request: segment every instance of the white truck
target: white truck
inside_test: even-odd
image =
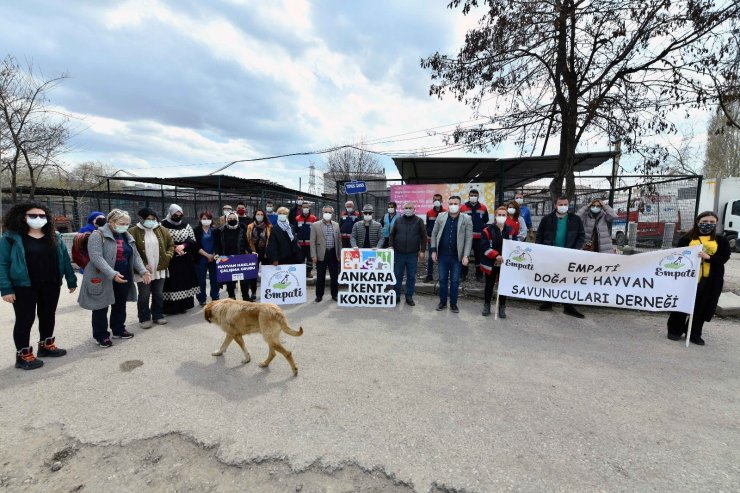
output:
[[[737,240],[740,229],[740,177],[729,177],[727,178],[708,178],[703,180],[698,210],[702,212],[707,210],[715,212],[719,216],[718,232],[722,232],[728,238],[732,251],[740,251],[740,244]]]

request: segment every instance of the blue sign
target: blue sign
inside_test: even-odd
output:
[[[353,194],[366,193],[367,189],[366,182],[362,181],[353,180],[353,181],[345,183],[345,190],[346,194]]]
[[[259,263],[257,254],[244,254],[246,255],[223,256],[219,257],[216,265],[217,269],[217,281],[221,283],[254,279],[258,278]]]

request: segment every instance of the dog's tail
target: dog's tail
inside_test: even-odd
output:
[[[282,331],[283,331],[287,334],[296,337],[298,337],[303,335],[303,329],[301,325],[301,328],[300,326],[298,331],[291,329],[287,322],[287,321],[284,320],[282,326]]]

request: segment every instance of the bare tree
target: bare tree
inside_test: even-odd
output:
[[[25,171],[30,181],[30,197],[32,199],[40,176],[49,166],[59,166],[58,158],[65,150],[70,135],[68,128],[69,117],[51,110],[48,94],[69,76],[65,74],[50,78],[35,73],[32,62],[23,68],[13,56],[9,55],[0,62],[0,147],[3,170],[9,173],[12,201],[17,200],[18,177]]]
[[[648,169],[667,156],[666,150],[646,139],[657,134],[676,132],[677,126],[668,116],[678,108],[701,108],[716,102],[717,94],[710,75],[734,53],[725,46],[735,31],[732,22],[740,13],[740,1],[726,1],[717,5],[711,0],[452,0],[448,7],[461,8],[465,16],[479,6],[485,11],[476,28],[467,33],[464,45],[454,58],[438,53],[422,61],[422,67],[431,69],[432,84],[429,93],[441,98],[450,93],[480,114],[492,107],[488,122],[475,127],[458,127],[452,140],[478,150],[512,139],[532,152],[541,144],[544,153],[551,134],[559,138],[559,164],[549,188],[551,195],[561,195],[564,181],[566,194],[572,197],[575,191],[574,169],[576,149],[584,136],[600,135],[612,141],[621,141],[625,152],[642,152]]]
[[[740,100],[729,104],[723,108],[719,107],[713,116],[709,123],[706,155],[704,163],[704,175],[713,178],[740,177],[740,127],[736,127],[733,122],[740,122]]]
[[[376,155],[364,150],[362,144],[357,144],[359,145],[343,147],[328,154],[325,159],[325,182],[330,187],[332,182],[337,182],[378,178],[379,175],[384,175],[385,171],[383,166],[379,161]]]
[[[681,140],[677,142],[669,141],[666,145],[668,155],[665,161],[664,172],[669,175],[695,175],[701,173],[702,161],[699,148],[695,143],[695,137],[692,131],[686,129],[682,134]]]

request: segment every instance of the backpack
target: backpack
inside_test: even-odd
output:
[[[86,267],[90,260],[87,247],[89,238],[91,233],[89,231],[84,233],[77,233],[74,238],[72,248],[72,261],[83,269]]]

